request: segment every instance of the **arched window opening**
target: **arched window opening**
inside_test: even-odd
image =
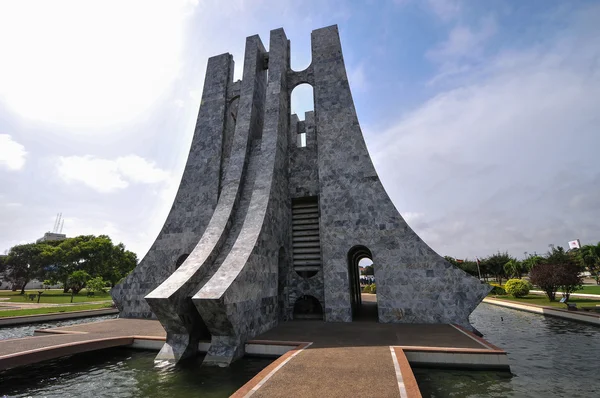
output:
[[[175,269],[178,269],[185,261],[189,255],[190,254],[181,254],[183,255],[179,256],[177,260],[175,265]]]
[[[314,95],[312,85],[304,83],[295,87],[292,92],[290,101],[291,105],[290,107],[292,115],[297,115],[299,121],[298,121],[297,126],[291,126],[291,130],[296,132],[296,136],[295,138],[297,147],[306,147],[310,138],[309,135],[312,130],[314,130],[314,120],[307,120],[306,112],[314,111]]]
[[[377,291],[373,260],[373,256],[370,250],[366,246],[358,245],[350,249],[348,253],[348,269],[352,311],[354,320],[378,320],[376,292]]]
[[[312,61],[311,40],[310,35],[303,34],[296,37],[290,37],[290,66],[292,70],[296,72],[300,72],[304,70],[309,67]]]
[[[294,319],[302,319],[323,320],[323,309],[318,299],[313,296],[309,295],[305,295],[298,298],[294,306]]]

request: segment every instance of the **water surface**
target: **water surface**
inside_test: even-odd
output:
[[[6,371],[0,373],[0,396],[5,395],[9,397],[53,397],[57,398],[74,397],[172,397],[176,398],[195,397],[220,398],[229,396],[268,365],[273,359],[245,357],[232,364],[229,368],[201,367],[202,356],[186,361],[175,367],[167,369],[155,368],[153,362],[156,352],[121,348],[115,348],[81,354]]]
[[[482,304],[471,314],[471,322],[483,334],[485,339],[507,351],[512,372],[438,370],[417,368],[413,369],[423,396],[425,397],[600,397],[600,327],[486,304]]]
[[[19,338],[33,336],[35,330],[59,327],[94,322],[102,321],[110,319],[115,319],[119,315],[115,314],[111,315],[81,318],[69,320],[53,321],[34,323],[11,326],[0,327],[0,340],[12,338]]]

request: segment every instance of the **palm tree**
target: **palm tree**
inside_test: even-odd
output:
[[[509,261],[504,264],[504,270],[509,277],[513,277],[519,279],[521,278],[523,268],[521,262],[515,259],[510,259]]]
[[[529,272],[535,266],[542,263],[543,259],[541,256],[533,255],[524,260],[522,263],[525,269]]]
[[[578,256],[582,265],[587,268],[592,276],[596,281],[596,283],[600,285],[600,279],[599,275],[600,267],[600,242],[596,245],[585,245],[578,249]]]

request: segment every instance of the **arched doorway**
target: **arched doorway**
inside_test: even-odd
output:
[[[318,299],[313,296],[309,295],[303,295],[296,300],[294,307],[294,319],[302,319],[323,320],[323,309]]]
[[[370,250],[366,246],[358,245],[351,248],[348,253],[348,270],[353,320],[363,320],[378,321],[376,293],[376,282],[374,274],[373,256]]]
[[[314,111],[314,91],[312,86],[307,83],[303,83],[294,87],[290,95],[290,110],[292,115],[296,114],[300,121],[305,121],[305,116],[306,112]],[[302,148],[307,147],[308,141],[307,132],[304,128],[305,124],[300,124],[297,134],[295,138],[297,147]]]

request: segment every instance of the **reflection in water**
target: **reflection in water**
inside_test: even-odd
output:
[[[33,336],[35,330],[59,327],[107,320],[117,318],[117,314],[113,315],[110,315],[91,317],[82,318],[70,320],[44,322],[27,324],[15,326],[0,327],[0,340],[12,338],[20,338],[29,336]]]
[[[267,366],[273,360],[261,358],[244,358],[232,364],[229,368],[209,367],[200,367],[203,357],[199,356],[170,368],[160,369],[155,368],[153,362],[156,352],[116,348],[82,354],[7,371],[0,372],[0,396],[19,397],[133,397],[227,397]]]
[[[600,397],[600,379],[597,372],[600,355],[600,328],[591,325],[504,308],[482,303],[471,316],[471,323],[484,334],[484,338],[508,352],[512,374],[505,372],[483,371],[459,371],[424,369],[413,369],[423,397],[595,397]]]

